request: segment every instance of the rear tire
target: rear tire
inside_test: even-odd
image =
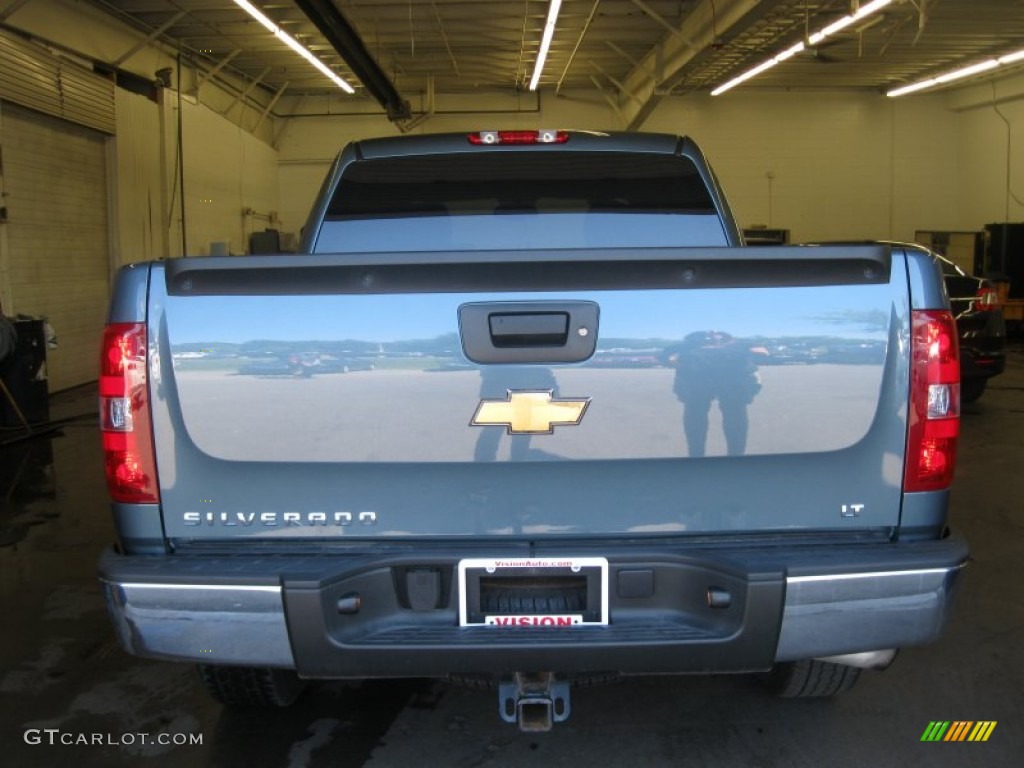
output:
[[[861,670],[855,667],[817,660],[810,659],[793,662],[781,663],[765,676],[764,682],[771,691],[781,698],[826,698],[839,695],[851,689],[859,677]]]
[[[987,384],[987,378],[974,378],[961,381],[961,403],[967,403],[974,402],[980,398],[985,391]]]
[[[304,690],[306,683],[290,670],[263,668],[235,667],[200,664],[197,670],[208,693],[216,700],[229,707],[252,708],[286,707],[292,704]]]

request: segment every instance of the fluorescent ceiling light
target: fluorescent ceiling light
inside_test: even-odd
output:
[[[247,0],[233,0],[236,4],[248,13],[277,38],[302,57],[343,90],[350,94],[354,94],[355,90],[351,85],[333,71],[308,49],[281,28]]]
[[[890,97],[897,97],[947,83],[998,68],[1004,65],[1024,61],[1024,49],[998,58],[990,59],[953,70],[940,75],[888,91],[886,95]]]
[[[556,23],[562,0],[550,0],[550,5],[534,70],[528,87],[531,92],[537,89],[539,81],[549,50],[555,29]]]
[[[889,91],[886,95],[890,97],[896,97],[929,88],[937,84],[936,79],[929,79],[924,81],[923,81]]]
[[[999,66],[999,62],[993,59],[947,73],[939,76],[935,78],[937,83],[945,83],[995,68]]]
[[[711,96],[717,96],[727,91],[786,60],[810,46],[814,46],[842,30],[891,4],[892,0],[873,0],[861,6],[855,13],[845,16],[822,29],[808,36],[806,44],[802,41],[734,78],[711,91]]]

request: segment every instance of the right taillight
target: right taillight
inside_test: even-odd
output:
[[[960,375],[957,329],[950,311],[928,310],[914,310],[912,316],[910,403],[904,490],[910,492],[946,489],[952,482],[959,425]]]
[[[983,282],[978,289],[977,296],[974,302],[975,309],[982,311],[992,311],[1000,307],[998,292],[994,286]]]
[[[146,326],[141,323],[116,323],[106,325],[103,337],[99,383],[100,423],[108,489],[114,501],[128,503],[156,503],[159,499],[148,403]]]

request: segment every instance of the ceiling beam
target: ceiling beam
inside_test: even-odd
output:
[[[289,82],[285,81],[281,86],[274,94],[272,98],[262,112],[259,118],[254,125],[251,132],[253,133],[257,130],[264,120],[270,113],[279,100],[284,94],[289,86]]]
[[[625,78],[625,90],[634,97],[622,107],[628,130],[638,130],[663,97],[684,76],[686,66],[706,52],[710,52],[717,40],[734,28],[745,27],[766,10],[761,0],[715,0],[714,6],[706,1],[694,7],[678,29],[672,28],[672,32],[652,48]],[[633,0],[639,7],[643,8],[642,0]],[[656,78],[653,73],[660,73],[662,77]]]
[[[634,94],[620,81],[610,74],[593,60],[588,60],[588,64],[616,86],[619,92],[637,103],[642,107],[644,103],[639,97]]]
[[[646,3],[642,0],[632,0],[633,4],[642,10],[646,15],[659,24],[672,34],[677,37],[688,47],[695,50],[696,47],[690,38],[689,38],[678,28],[669,22]]]
[[[435,79],[433,75],[428,75],[426,83],[426,93],[425,108],[424,112],[409,120],[397,125],[402,133],[408,133],[416,128],[434,115],[436,111],[435,86]]]
[[[258,76],[249,83],[238,93],[234,102],[220,113],[225,116],[238,104],[245,101],[249,95],[272,69],[272,67],[266,67],[260,72]],[[244,105],[243,112],[244,114]]]
[[[451,61],[452,67],[457,77],[461,76],[456,58],[453,52],[446,33],[444,25],[435,3],[431,1],[431,6],[436,23],[446,49]]]
[[[187,15],[187,11],[181,10],[163,24],[153,30],[132,48],[111,63],[115,66],[119,66],[149,45],[180,20]]]
[[[32,0],[15,0],[8,6],[1,11],[0,12],[0,22],[4,21]]]
[[[625,50],[610,39],[604,41],[609,48],[631,63],[635,67],[639,68],[645,71],[653,78],[660,81],[661,77],[657,75],[655,70],[648,68],[646,64],[637,60]]]
[[[583,27],[575,45],[571,53],[561,76],[558,81],[556,88],[556,96],[560,91],[564,81],[567,76],[576,55],[587,34],[594,19],[601,0],[595,0],[588,17]]]
[[[409,103],[402,98],[388,76],[372,56],[356,30],[341,13],[331,0],[295,0],[297,4],[311,21],[327,39],[367,90],[385,110],[389,119],[394,122],[408,119],[412,116]]]
[[[212,69],[198,76],[196,84],[196,92],[205,83],[217,75],[235,58],[242,53],[242,48],[235,49],[219,61],[215,65]]]
[[[588,77],[608,104],[623,122],[625,122],[625,116],[614,98],[606,91],[604,86],[593,74]]]

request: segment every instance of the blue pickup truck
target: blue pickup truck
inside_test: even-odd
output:
[[[100,363],[101,422],[117,543],[102,555],[98,571],[120,642],[138,656],[197,663],[209,691],[226,704],[288,705],[309,680],[423,677],[494,683],[500,716],[526,730],[545,730],[568,717],[572,684],[622,675],[758,672],[783,696],[831,696],[850,688],[863,668],[885,668],[900,648],[933,642],[942,632],[968,548],[946,521],[958,432],[959,378],[956,331],[938,263],[925,249],[890,244],[746,248],[714,175],[693,141],[669,135],[550,131],[485,132],[362,140],[343,149],[311,210],[301,255],[189,258],[127,266],[117,278]],[[305,361],[295,375],[278,360]]]

